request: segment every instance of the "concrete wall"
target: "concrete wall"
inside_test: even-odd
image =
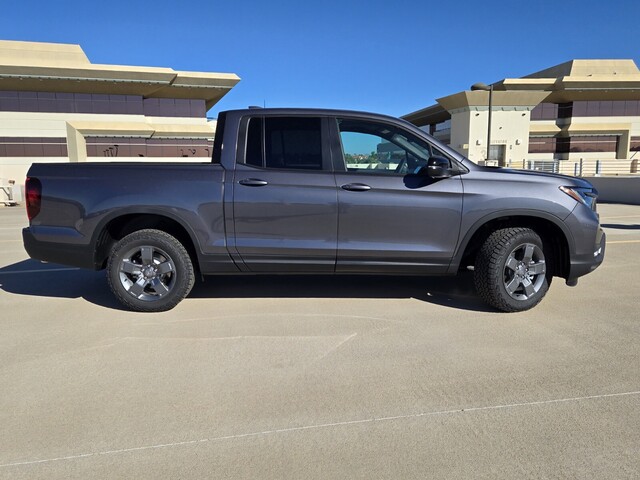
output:
[[[586,180],[592,183],[599,192],[598,202],[620,203],[640,205],[640,176],[636,177],[585,177]]]
[[[505,145],[505,164],[512,162],[522,162],[528,158],[528,149],[530,113],[527,107],[498,107],[493,110],[492,115],[491,145]],[[476,162],[486,159],[487,147],[488,109],[484,107],[472,107],[452,111],[451,146],[459,152]]]
[[[155,117],[139,115],[22,112],[0,112],[0,137],[44,137],[67,138],[68,157],[0,157],[0,178],[15,180],[19,184],[23,184],[28,170],[32,163],[54,163],[86,160],[86,147],[83,134],[92,134],[102,136],[109,136],[164,137],[190,137],[189,130],[196,129],[193,138],[212,137],[215,130],[215,122],[207,122],[207,118],[191,117]],[[172,161],[184,159],[151,158],[151,161]],[[88,130],[82,131],[71,127],[79,125],[86,125]],[[161,131],[163,126],[167,126],[166,131]],[[202,157],[194,160],[202,161]],[[129,159],[139,161],[139,158]]]

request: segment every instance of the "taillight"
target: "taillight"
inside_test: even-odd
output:
[[[41,206],[41,199],[42,189],[41,182],[36,178],[27,177],[25,185],[26,205],[27,214],[30,221],[39,214]]]

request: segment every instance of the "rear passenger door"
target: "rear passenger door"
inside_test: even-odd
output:
[[[335,268],[337,241],[337,194],[335,180],[332,170],[327,138],[328,119],[306,116],[255,116],[241,122],[236,167],[234,174],[233,188],[234,248],[247,270],[257,272],[297,272],[333,272]]]

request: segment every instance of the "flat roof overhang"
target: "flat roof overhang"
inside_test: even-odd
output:
[[[445,108],[438,104],[401,116],[401,118],[419,127],[435,123],[439,123],[447,120],[451,118],[450,113]]]
[[[528,78],[506,79],[496,84],[495,88],[501,90],[525,92],[523,91],[544,90],[548,92],[548,97],[544,100],[551,103],[565,103],[574,101],[625,100],[640,100],[640,75],[601,75],[599,76],[567,76],[558,78],[534,79]]]
[[[66,123],[72,128],[83,133],[83,135],[112,137],[117,136],[131,136],[147,138],[173,138],[177,137],[200,138],[213,138],[215,133],[215,128],[208,123],[204,124],[164,124],[149,122],[111,122],[89,121],[74,121]]]
[[[134,67],[89,64],[81,68],[34,66],[0,65],[0,90],[72,93],[91,93],[133,95],[140,95],[147,98],[167,98],[204,99],[208,110],[239,82],[240,78],[236,74],[218,73],[180,72],[168,68]]]
[[[418,126],[422,126],[441,122],[451,118],[451,112],[463,109],[482,108],[487,109],[489,97],[489,92],[485,91],[463,91],[455,94],[437,99],[438,104],[426,108],[403,116],[402,118]],[[494,90],[492,100],[492,107],[497,110],[502,107],[517,108],[532,108],[537,105],[549,95],[549,92],[541,91],[504,91]]]

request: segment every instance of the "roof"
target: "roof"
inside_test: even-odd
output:
[[[559,103],[577,100],[635,100],[640,99],[640,71],[633,60],[627,59],[595,59],[591,60],[575,59],[520,78],[507,78],[495,84],[496,90],[542,90],[552,92],[547,101],[555,103]]]
[[[633,60],[627,59],[576,59],[563,63],[523,77],[524,78],[553,78],[571,76],[602,76],[625,75],[640,75],[640,71]]]
[[[226,114],[233,115],[239,117],[246,116],[303,116],[326,117],[351,118],[364,119],[372,121],[379,121],[387,123],[393,123],[401,125],[405,128],[416,129],[415,125],[406,121],[405,119],[384,114],[362,111],[336,109],[316,108],[302,108],[296,107],[292,108],[272,107],[267,108],[255,107],[245,109],[237,109],[224,111],[219,114]]]
[[[640,71],[634,61],[629,59],[575,59],[520,78],[506,78],[493,84],[494,90],[494,106],[534,106],[542,101],[554,103],[560,103],[583,100],[640,100]],[[423,125],[440,122],[449,117],[451,110],[471,106],[488,105],[487,91],[462,91],[436,100],[437,104],[407,114],[402,117],[418,125]]]
[[[165,67],[156,67],[92,64],[79,45],[0,40],[0,90],[79,93],[92,93],[141,95],[148,98],[175,98],[204,99],[209,109],[238,83],[240,78],[232,73],[222,73],[179,71]]]
[[[286,116],[343,117],[354,117],[385,121],[407,123],[397,117],[384,114],[372,112],[341,109],[315,108],[297,107],[270,107],[266,108],[258,107],[251,107],[246,109],[240,109],[228,110],[220,113],[257,116],[265,115],[274,116]]]

